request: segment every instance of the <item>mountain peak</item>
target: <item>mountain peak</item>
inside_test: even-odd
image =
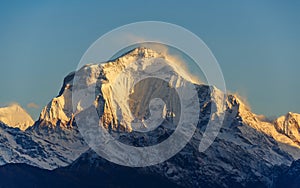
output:
[[[18,128],[23,131],[34,124],[34,122],[30,115],[18,104],[17,103],[13,103],[8,106],[0,108],[0,121],[9,126],[9,127]]]
[[[111,61],[113,61],[120,58],[124,57],[133,56],[141,58],[148,58],[159,57],[163,57],[167,54],[165,52],[168,50],[164,49],[156,49],[148,47],[144,47],[140,46],[141,47],[137,47],[123,53],[118,53],[114,59]]]
[[[172,79],[170,84],[176,86],[182,82],[182,80],[191,80],[190,75],[176,58],[168,54],[165,50],[145,47],[138,47],[120,55],[114,59],[113,59],[101,64],[89,64],[85,65],[76,72],[76,77],[79,85],[87,87],[100,84],[102,92],[105,92],[107,88],[117,80],[121,78],[127,80],[129,85],[125,87],[131,87],[135,80],[139,80],[141,75],[136,72],[146,72],[150,77],[155,72],[160,72],[162,76],[164,74],[169,75]],[[72,119],[73,113],[71,100],[72,96],[73,80],[74,82],[75,73],[73,72],[68,75],[64,80],[63,85],[58,96],[51,100],[51,101],[42,111],[39,119],[40,125],[56,126],[62,124],[64,128]],[[125,73],[124,70],[128,70]]]
[[[160,57],[164,57],[164,54],[163,53],[150,48],[144,47],[138,47],[136,48],[132,49],[134,50],[129,51],[129,54],[134,55],[145,58]]]
[[[287,114],[280,117],[275,120],[274,123],[275,127],[278,131],[279,132],[286,135],[295,142],[299,144],[300,144],[300,131],[299,133],[300,127],[300,114],[289,112]]]

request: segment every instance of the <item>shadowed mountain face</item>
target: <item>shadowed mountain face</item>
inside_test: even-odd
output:
[[[278,118],[275,122],[267,122],[260,116],[255,114],[237,97],[233,95],[226,95],[224,110],[225,114],[224,121],[216,139],[210,147],[204,152],[199,152],[198,148],[211,116],[217,119],[220,115],[223,107],[216,98],[225,94],[213,86],[194,84],[199,104],[197,109],[200,113],[196,131],[187,145],[178,153],[167,161],[156,165],[143,168],[133,168],[118,166],[101,158],[91,151],[83,138],[75,121],[78,114],[88,118],[88,111],[83,108],[84,101],[75,101],[75,113],[73,113],[72,98],[72,90],[96,86],[96,93],[92,93],[99,117],[106,129],[120,142],[138,147],[153,145],[160,143],[172,134],[180,116],[181,106],[177,103],[178,96],[173,88],[182,86],[187,75],[172,68],[167,69],[154,62],[149,63],[148,58],[155,58],[161,60],[167,57],[150,49],[138,48],[114,60],[101,65],[87,65],[78,70],[79,88],[74,88],[74,73],[69,74],[65,79],[62,88],[57,96],[43,109],[39,118],[32,126],[23,131],[17,128],[12,128],[0,122],[0,164],[5,166],[0,167],[0,187],[17,187],[21,186],[34,187],[48,186],[67,187],[134,187],[178,187],[275,187],[286,182],[297,184],[288,180],[297,176],[284,173],[297,171],[297,163],[292,162],[300,157],[298,130],[299,120],[297,113]],[[151,74],[158,71],[170,74],[172,79],[169,83],[159,80],[139,80],[141,73]],[[159,109],[150,105],[162,106],[159,117],[164,119],[159,126],[153,128],[148,121]],[[113,83],[117,83],[119,87],[130,91],[128,97],[112,87]],[[160,105],[161,101],[155,100],[160,96],[165,105]],[[11,164],[9,163],[24,163],[28,164]],[[139,132],[135,130],[148,130]],[[287,167],[293,163],[289,170]],[[136,82],[135,87],[130,87]],[[129,67],[128,71],[123,71]]]
[[[274,187],[280,188],[284,188],[288,186],[288,187],[293,188],[298,188],[300,184],[300,160],[296,160],[298,161],[294,161],[290,167],[285,169],[281,170],[279,175],[277,179],[276,180],[276,186]]]
[[[68,187],[77,188],[87,187],[116,188],[135,188],[144,187],[149,188],[156,187],[175,188],[179,186],[172,182],[157,175],[141,173],[133,168],[119,166],[102,161],[102,165],[95,167],[87,160],[81,160],[79,166],[73,166],[57,169],[52,171],[38,168],[24,164],[8,164],[0,168],[0,187],[16,188],[21,187],[25,188],[40,187],[53,188],[51,187],[63,188]]]

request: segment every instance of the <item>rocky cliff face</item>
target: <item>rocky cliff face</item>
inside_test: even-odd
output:
[[[74,73],[70,73],[64,80],[63,85],[59,93],[59,95],[51,100],[46,107],[45,106],[40,114],[38,121],[37,121],[40,126],[46,126],[51,127],[53,128],[57,126],[58,127],[67,128],[68,125],[72,126],[73,115],[72,111],[72,92],[71,88],[73,79],[74,77]]]

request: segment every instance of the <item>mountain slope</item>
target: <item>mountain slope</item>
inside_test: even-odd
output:
[[[60,166],[65,166],[72,162],[66,155],[63,155],[66,149],[62,146],[51,142],[44,138],[40,137],[36,137],[29,132],[25,131],[20,131],[20,129],[8,127],[8,126],[0,122],[0,141],[1,139],[0,150],[1,155],[0,158],[0,166],[9,163],[25,163],[34,166],[36,166],[47,169],[51,169],[56,168]]]
[[[288,186],[288,187],[293,188],[297,188],[299,187],[300,177],[300,160],[296,160],[298,161],[294,161],[289,168],[285,168],[284,170],[277,170],[281,173],[277,176],[279,177],[276,179],[276,188],[284,188]]]
[[[78,188],[83,187],[125,188],[138,187],[177,187],[179,188],[180,186],[156,174],[152,173],[146,169],[138,168],[123,167],[109,162],[102,159],[95,153],[93,151],[89,151],[81,156],[69,166],[50,171],[50,170],[41,169],[24,164],[8,164],[0,167],[0,175],[1,179],[0,183],[0,187],[9,187],[13,188],[22,187],[26,188],[33,187],[59,187],[57,188],[68,187]],[[269,174],[273,179],[272,185],[266,186],[261,184],[256,180],[252,180],[252,182],[245,185],[235,183],[233,179],[228,179],[231,182],[230,187],[270,187],[268,188],[298,187],[299,177],[299,161],[294,161],[290,167],[281,165],[282,166],[274,166]],[[191,186],[194,187],[226,187],[228,180],[222,179],[222,184],[218,184],[218,181],[213,181],[207,177],[201,177],[198,186]],[[168,173],[172,173],[170,169]]]

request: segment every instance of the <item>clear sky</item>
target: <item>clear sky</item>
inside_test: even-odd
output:
[[[151,20],[170,22],[184,27],[196,34],[205,42],[215,55],[223,71],[228,90],[239,93],[247,98],[254,112],[272,116],[284,114],[289,111],[300,112],[300,23],[300,1],[209,1],[205,2],[197,1],[157,1],[153,0],[149,1],[61,1],[0,1],[0,85],[1,91],[0,106],[14,102],[18,102],[33,114],[34,118],[38,117],[37,113],[57,94],[62,84],[63,77],[75,69],[82,55],[93,42],[102,35],[119,26],[133,22]]]

